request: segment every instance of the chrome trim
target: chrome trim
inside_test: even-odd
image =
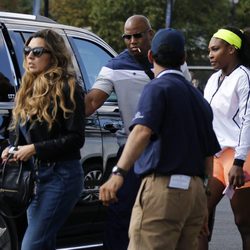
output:
[[[75,250],[80,249],[78,250],[83,249],[89,249],[98,247],[102,247],[104,245],[101,243],[97,244],[87,245],[74,247],[64,248],[59,248],[56,250]]]

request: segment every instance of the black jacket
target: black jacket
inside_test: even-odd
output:
[[[25,126],[19,126],[19,132],[15,133],[13,131],[10,137],[10,144],[13,145],[15,144],[17,135],[19,133],[19,137],[17,141],[17,145],[22,145],[29,144],[33,143],[35,147],[36,151],[35,157],[39,160],[44,161],[62,161],[67,160],[80,159],[80,149],[83,145],[85,140],[84,134],[85,124],[85,115],[84,98],[84,94],[80,86],[78,84],[74,95],[76,104],[76,108],[73,113],[69,113],[66,120],[63,116],[63,111],[59,108],[56,120],[53,124],[51,129],[49,131],[47,122],[39,122],[37,121],[30,124],[26,122]],[[65,84],[64,92],[65,96],[65,103],[66,107],[70,107],[73,105],[70,100],[69,93],[69,88],[67,84]]]

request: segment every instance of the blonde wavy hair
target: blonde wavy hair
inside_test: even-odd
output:
[[[42,38],[45,42],[45,48],[50,51],[51,59],[51,63],[46,70],[46,71],[38,75],[35,75],[29,71],[26,61],[26,56],[23,63],[26,72],[23,75],[20,88],[16,96],[13,112],[11,129],[14,129],[19,121],[23,126],[29,118],[30,122],[37,121],[46,121],[50,130],[58,112],[58,109],[61,108],[65,119],[75,108],[74,94],[76,82],[75,73],[72,66],[71,56],[62,37],[56,32],[50,29],[45,29],[35,33],[26,41],[25,45],[27,46],[33,38]],[[70,108],[67,108],[65,104],[65,85],[67,92],[69,88],[69,94],[72,104]]]

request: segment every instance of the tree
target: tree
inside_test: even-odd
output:
[[[123,30],[124,23],[128,17],[134,14],[142,14],[148,17],[155,31],[166,26],[165,22],[166,14],[167,0],[158,0],[156,1],[148,0],[61,0],[49,0],[50,12],[50,17],[60,23],[81,27],[90,27],[94,33],[98,34],[102,38],[114,48],[118,53],[124,49],[124,43],[121,37]],[[172,17],[172,26],[183,31],[185,35],[187,43],[187,60],[190,65],[208,65],[207,52],[207,47],[212,34],[219,28],[232,22],[232,13],[234,13],[234,25],[242,28],[250,25],[250,13],[249,0],[239,0],[238,4],[232,5],[232,0],[174,0],[174,5]],[[0,10],[5,10],[30,14],[32,13],[32,0],[1,0],[0,5]],[[42,5],[43,7],[43,0],[41,0]]]
[[[165,18],[166,0],[159,0],[152,3],[152,1],[148,0],[141,1],[131,0],[124,1],[120,0],[117,1],[113,0],[91,0],[91,11],[89,17],[91,25],[93,31],[99,35],[114,48],[119,52],[124,49],[124,43],[121,37],[123,30],[124,23],[128,17],[134,14],[142,14],[146,16],[150,19],[153,29],[157,29],[160,27],[164,27],[165,23]]]
[[[183,31],[186,37],[187,45],[188,63],[193,64],[208,64],[207,55],[207,45],[211,36],[216,30],[219,27],[227,24],[230,4],[228,0],[223,0],[219,1],[213,0],[175,0],[173,12],[172,26]],[[167,2],[166,0],[153,1],[149,0],[140,1],[130,0],[125,1],[121,0],[91,0],[91,9],[89,17],[92,29],[96,33],[106,40],[112,47],[119,52],[124,49],[124,42],[119,38],[123,32],[123,26],[126,18],[134,14],[142,14],[148,17],[151,22],[153,29],[157,30],[166,26],[165,22]]]
[[[91,0],[59,0],[61,1],[54,0],[50,0],[50,9],[49,13],[51,18],[60,23],[80,27],[87,27],[90,25],[88,17],[90,9],[90,4]]]
[[[250,27],[250,9],[249,0],[240,0],[239,3],[234,6],[235,8],[235,14],[234,16],[236,25],[241,28]]]
[[[5,0],[1,0],[0,5],[0,11],[5,11],[21,13],[31,13],[32,11],[32,4],[30,0],[11,0],[13,1]]]
[[[187,44],[187,60],[189,64],[198,65],[205,65],[209,64],[207,57],[207,47],[210,39],[213,34],[219,28],[227,24],[229,20],[228,18],[229,8],[230,5],[228,0],[224,1],[208,0],[184,0],[180,1],[176,0],[175,2],[173,16],[173,27],[180,29],[184,32],[186,38]]]

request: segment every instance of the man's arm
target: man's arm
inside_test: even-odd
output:
[[[85,110],[86,116],[89,116],[95,112],[98,108],[102,106],[105,101],[106,101],[109,96],[107,93],[99,89],[92,89],[85,97]]]
[[[123,169],[127,171],[132,167],[134,163],[139,157],[149,143],[152,133],[151,129],[145,126],[141,125],[136,125],[132,131],[129,136],[122,154],[117,164],[118,167]],[[123,177],[119,175],[112,175],[110,179],[105,183],[101,186],[100,191],[99,198],[103,203],[104,205],[108,205],[113,202],[117,201],[116,193],[123,183]]]

